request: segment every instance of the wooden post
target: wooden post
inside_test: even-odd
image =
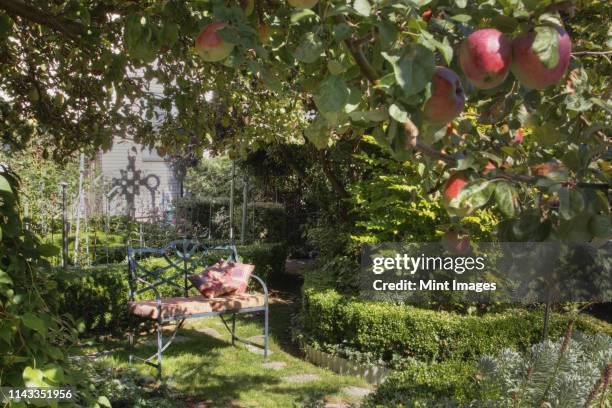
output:
[[[235,160],[232,161],[231,174],[230,198],[229,209],[230,234],[230,241],[233,242],[234,236],[234,199],[235,177]]]
[[[68,184],[65,182],[61,182],[60,184],[62,192],[62,267],[65,268],[67,267],[68,257],[68,240],[67,227],[68,229],[67,220],[67,203],[66,188]]]
[[[241,223],[241,244],[243,245],[245,244],[247,224],[248,198],[248,178],[245,173],[244,177],[243,190],[242,216]]]

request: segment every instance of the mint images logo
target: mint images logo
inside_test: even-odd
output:
[[[612,297],[611,251],[609,246],[577,245],[568,245],[561,243],[478,243],[460,254],[447,252],[440,243],[412,243],[404,244],[390,243],[377,245],[364,245],[362,253],[361,274],[361,296],[369,300],[405,301],[415,303],[439,304],[457,302],[471,302],[488,303],[492,302],[529,303],[551,299],[556,302],[571,301],[609,301]]]

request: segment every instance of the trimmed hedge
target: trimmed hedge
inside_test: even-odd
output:
[[[474,365],[465,362],[451,361],[442,363],[426,364],[413,362],[407,369],[390,374],[374,393],[363,401],[362,407],[419,407],[437,406],[455,406],[477,399],[477,385],[474,379],[475,369]]]
[[[127,268],[127,262],[106,265],[96,265],[87,270],[58,270],[56,276],[59,291],[62,295],[59,301],[61,314],[66,313],[79,316],[86,331],[118,331],[123,329],[127,322],[127,303],[129,294]],[[238,253],[244,262],[251,263],[256,266],[255,273],[267,281],[273,280],[283,274],[286,255],[286,246],[282,244],[258,244],[237,247]],[[164,297],[181,295],[180,290],[168,285],[163,285],[157,288]],[[193,289],[193,295],[198,294]]]
[[[189,197],[184,197],[176,202],[176,215],[190,224],[192,228],[207,230],[212,226],[212,237],[226,237],[229,230],[229,203],[227,199],[220,199]],[[256,239],[270,243],[284,241],[287,237],[287,214],[283,205],[272,202],[249,202],[247,210],[247,237],[251,235],[253,206],[255,210],[255,227]],[[236,203],[234,215],[236,222],[234,227],[236,234],[240,235],[242,214],[242,203]],[[213,219],[210,218],[211,204],[213,211]]]
[[[540,311],[512,310],[501,313],[491,313],[480,316],[473,316],[421,309],[411,306],[382,303],[368,302],[340,294],[331,289],[321,290],[306,288],[304,292],[302,315],[303,329],[308,339],[320,344],[343,344],[347,347],[368,354],[387,362],[397,358],[410,358],[424,362],[438,362],[450,360],[471,361],[484,354],[492,354],[505,347],[523,350],[540,340],[544,314]],[[588,316],[581,316],[576,323],[575,328],[589,333],[598,332],[612,333],[610,325]],[[570,319],[568,315],[552,314],[550,322],[550,337],[554,338],[562,335]]]

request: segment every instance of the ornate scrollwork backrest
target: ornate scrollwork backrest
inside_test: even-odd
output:
[[[183,296],[188,296],[188,292],[192,285],[188,279],[189,275],[196,273],[197,269],[207,267],[206,258],[217,252],[228,252],[227,259],[233,261],[238,260],[238,254],[235,246],[230,244],[224,245],[207,245],[192,239],[170,241],[164,248],[136,248],[128,247],[128,274],[130,294],[130,300],[145,292],[152,291],[158,299],[162,298],[157,287],[164,285],[172,286],[183,291]],[[151,267],[142,262],[153,257],[166,261],[164,265]]]

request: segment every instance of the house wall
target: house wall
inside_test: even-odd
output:
[[[161,215],[179,195],[179,184],[170,163],[162,158],[154,151],[150,151],[137,144],[132,140],[115,137],[111,151],[100,153],[97,160],[98,167],[103,177],[105,193],[111,192],[108,203],[111,215],[130,215],[138,217],[146,217],[157,214]]]

